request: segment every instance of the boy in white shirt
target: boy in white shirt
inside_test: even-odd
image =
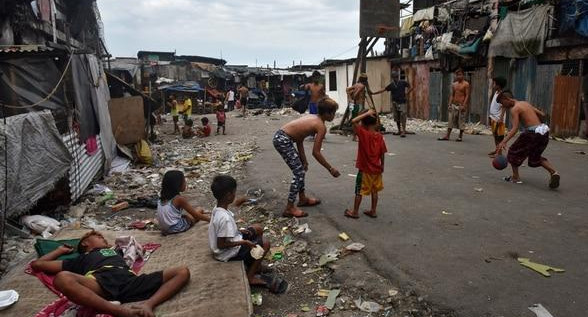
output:
[[[256,285],[269,287],[268,282],[255,274],[261,273],[261,264],[263,257],[256,259],[252,257],[251,250],[258,245],[262,246],[264,257],[270,249],[269,241],[263,239],[263,228],[258,225],[252,225],[246,229],[238,229],[233,213],[227,209],[232,204],[239,206],[248,200],[244,197],[235,201],[237,184],[233,177],[226,175],[219,175],[214,178],[211,187],[214,196],[217,200],[217,206],[213,209],[209,228],[208,230],[210,247],[213,252],[214,258],[222,262],[243,260],[247,270],[247,277],[250,285]]]

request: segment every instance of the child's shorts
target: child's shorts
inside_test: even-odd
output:
[[[356,177],[355,195],[367,196],[380,191],[384,188],[382,178],[382,174],[372,174],[366,173],[359,171]]]
[[[179,120],[179,115],[173,115],[172,118],[174,123],[177,123]]]
[[[251,255],[250,251],[252,251],[250,247],[245,245],[241,245],[238,254],[233,257],[228,261],[243,261],[246,267],[248,267],[254,263],[255,259]],[[258,245],[263,246],[263,241],[261,237],[257,235],[256,231],[252,226],[246,229],[248,233],[242,233],[243,240],[247,240],[252,242]]]
[[[189,222],[186,218],[187,217],[182,217],[175,225],[171,226],[167,232],[164,233],[167,234],[172,234],[184,232],[191,228],[191,224]]]
[[[156,293],[163,283],[163,272],[159,271],[148,274],[143,274],[138,276],[129,271],[118,268],[111,268],[92,274],[105,293],[107,301],[118,301],[122,303],[127,303],[147,300]]]
[[[217,122],[217,126],[220,127],[224,127],[225,126],[225,122]]]

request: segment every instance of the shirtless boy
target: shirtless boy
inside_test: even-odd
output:
[[[449,141],[452,128],[456,128],[460,130],[459,137],[455,140],[460,143],[463,139],[463,134],[465,127],[465,118],[470,100],[470,84],[464,80],[464,71],[460,68],[455,71],[456,80],[452,85],[452,93],[449,100],[448,125],[448,130],[446,136],[438,139],[441,141]]]
[[[310,91],[309,111],[310,114],[318,114],[318,104],[319,100],[325,96],[325,89],[324,85],[320,83],[320,72],[315,71],[312,76],[313,80],[312,83],[306,84],[303,89]]]
[[[347,88],[346,91],[348,98],[349,106],[351,109],[351,119],[353,120],[364,108],[366,97],[366,90],[368,83],[368,78],[366,74],[361,74],[359,78],[357,83],[352,86]],[[353,134],[353,141],[356,141],[358,139],[354,131]]]
[[[273,141],[274,147],[280,154],[293,173],[293,178],[290,188],[287,205],[282,215],[286,217],[305,217],[309,215],[298,208],[294,204],[297,194],[299,199],[298,207],[319,205],[320,200],[305,196],[305,174],[308,169],[308,161],[305,153],[303,141],[307,136],[316,135],[313,147],[313,156],[320,164],[326,168],[333,177],[340,177],[340,172],[328,163],[321,153],[322,143],[326,134],[326,130],[325,121],[332,121],[338,108],[338,104],[333,100],[329,98],[324,98],[318,101],[318,115],[308,115],[290,122],[285,125],[274,134]],[[293,148],[295,143],[298,149]]]
[[[239,99],[240,105],[241,103],[243,117],[245,117],[246,113],[246,109],[248,97],[249,89],[242,84],[241,85],[238,90],[239,95]]]
[[[544,113],[527,102],[514,99],[511,92],[507,90],[503,92],[497,97],[497,101],[504,107],[510,110],[512,124],[512,128],[503,141],[496,147],[497,153],[506,148],[508,141],[514,137],[518,131],[522,120],[524,128],[523,131],[518,138],[509,149],[507,157],[508,161],[511,165],[513,173],[511,177],[506,177],[505,180],[511,182],[521,184],[519,168],[528,157],[528,166],[534,168],[541,166],[549,172],[550,176],[549,187],[552,189],[559,188],[560,176],[547,159],[541,156],[549,142],[549,127],[541,122],[541,118],[546,116]]]

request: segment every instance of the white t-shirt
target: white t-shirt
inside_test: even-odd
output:
[[[215,259],[225,262],[237,255],[241,246],[236,246],[229,248],[219,249],[217,245],[217,237],[231,238],[228,240],[232,242],[242,241],[242,236],[234,219],[234,215],[232,212],[220,207],[215,207],[212,212],[212,216],[208,230],[209,240],[209,244]]]
[[[235,95],[234,90],[233,92],[232,90],[228,92],[228,101],[235,101]]]
[[[501,104],[497,102],[497,99],[499,92],[495,92],[490,106],[489,115],[492,120],[497,121],[502,121],[501,113],[502,111],[502,106]]]

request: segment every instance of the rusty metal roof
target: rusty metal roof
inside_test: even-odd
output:
[[[20,53],[41,52],[50,52],[55,50],[53,48],[42,45],[0,45],[0,53]]]

